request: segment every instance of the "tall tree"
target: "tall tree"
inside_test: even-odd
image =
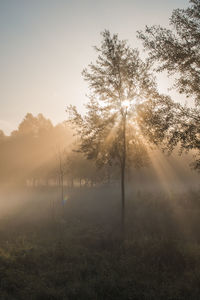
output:
[[[98,165],[112,164],[115,163],[120,167],[121,179],[121,198],[122,202],[121,213],[122,231],[124,231],[125,213],[125,174],[127,166],[132,162],[135,165],[140,166],[147,162],[147,155],[144,143],[138,130],[137,121],[136,108],[137,104],[157,95],[155,82],[150,73],[150,66],[142,61],[139,57],[138,51],[130,48],[125,40],[119,40],[116,34],[112,36],[109,31],[105,30],[102,34],[102,41],[100,47],[94,47],[98,55],[96,62],[89,65],[88,69],[83,69],[83,77],[89,84],[90,92],[88,105],[86,105],[87,111],[86,115],[82,117],[74,106],[69,107],[68,111],[70,114],[69,119],[75,125],[80,138],[80,150],[86,154],[87,158],[96,160]]]
[[[181,151],[192,149],[196,152],[196,157],[193,166],[200,171],[200,0],[190,0],[191,5],[186,9],[178,9],[174,10],[170,19],[170,23],[171,29],[162,28],[161,26],[146,27],[145,32],[139,32],[139,37],[143,42],[145,48],[148,52],[150,61],[155,62],[156,70],[160,72],[166,69],[169,75],[175,75],[175,86],[180,93],[185,93],[187,97],[195,99],[195,108],[190,109],[174,103],[167,101],[159,104],[160,110],[157,109],[154,118],[150,117],[155,110],[150,111],[156,103],[148,104],[148,110],[149,118],[146,118],[146,126],[143,122],[143,126],[149,127],[149,134],[156,134],[156,141],[162,131],[162,138],[165,138],[172,150],[178,143],[181,145]],[[162,122],[156,124],[157,131],[155,133],[155,120],[162,119]],[[165,115],[162,113],[166,111]]]

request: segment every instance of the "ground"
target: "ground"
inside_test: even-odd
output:
[[[127,191],[126,212],[126,233],[123,239],[120,233],[120,194],[117,188],[102,187],[94,188],[82,188],[71,190],[65,189],[66,203],[61,202],[59,189],[47,187],[33,189],[13,190],[1,194],[1,203],[5,202],[1,209],[2,213],[0,221],[0,300],[44,300],[49,299],[90,300],[118,300],[169,299],[173,300],[192,299],[196,300],[200,299],[200,194],[198,190],[190,190],[186,192],[166,193],[159,191],[153,193],[136,189]]]

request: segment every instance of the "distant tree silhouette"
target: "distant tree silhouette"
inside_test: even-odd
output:
[[[83,77],[89,83],[90,91],[89,101],[87,105],[87,114],[83,117],[77,112],[76,107],[72,106],[68,107],[69,119],[75,126],[80,137],[80,150],[86,155],[88,159],[94,159],[99,166],[110,164],[116,164],[120,167],[121,179],[121,198],[122,202],[121,215],[122,231],[124,231],[125,213],[125,173],[127,166],[131,164],[139,166],[144,165],[147,161],[147,155],[143,139],[138,130],[136,108],[138,104],[147,100],[147,99],[157,97],[156,84],[150,72],[150,65],[143,62],[139,57],[138,51],[129,47],[126,41],[118,39],[118,35],[111,36],[110,32],[106,30],[102,33],[103,40],[100,47],[95,47],[98,57],[96,63],[91,63],[88,68],[83,71]]]
[[[190,0],[191,6],[186,9],[178,9],[174,10],[170,19],[171,30],[158,26],[146,27],[145,33],[139,31],[139,37],[143,42],[145,48],[148,52],[150,61],[155,62],[157,72],[167,70],[169,75],[176,75],[175,86],[180,93],[184,93],[189,97],[195,99],[196,107],[190,109],[174,103],[169,100],[158,103],[148,103],[148,112],[145,118],[146,124],[143,123],[144,130],[148,128],[148,133],[153,137],[156,142],[165,140],[166,147],[171,151],[179,142],[181,146],[180,150],[192,150],[196,151],[195,158],[193,165],[195,168],[200,170],[200,45],[200,0]],[[159,107],[155,111],[155,104]],[[153,112],[154,117],[151,116]]]
[[[37,118],[36,116],[35,118],[31,113],[27,113],[24,119],[20,124],[17,132],[15,130],[15,134],[23,135],[30,134],[34,136],[38,136],[39,135],[46,130],[49,130],[53,128],[53,126],[50,120],[45,118],[42,114],[38,114]]]
[[[0,133],[0,141],[1,145],[0,150],[0,174],[1,182],[12,182],[17,184],[24,185],[28,181],[29,185],[47,185],[50,179],[56,182],[58,176],[57,173],[57,168],[58,164],[55,157],[55,147],[59,146],[63,148],[67,146],[69,150],[72,139],[72,135],[70,131],[64,123],[53,126],[50,120],[46,119],[42,114],[35,116],[29,113],[25,117],[18,127],[18,129],[11,133],[11,135],[6,137]]]

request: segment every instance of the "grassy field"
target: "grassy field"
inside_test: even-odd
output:
[[[126,235],[123,242],[120,235],[120,194],[117,188],[83,188],[65,191],[66,204],[62,205],[60,200],[60,192],[54,188],[39,188],[37,189],[26,189],[21,191],[1,193],[0,244],[0,300],[11,300],[41,300],[52,299],[86,300],[107,299],[118,300],[169,299],[174,300],[181,299],[200,299],[200,193],[196,190],[180,193],[147,192],[141,191],[134,192],[130,189],[127,193],[126,212]]]

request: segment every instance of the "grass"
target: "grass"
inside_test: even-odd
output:
[[[120,198],[117,190],[97,188],[66,191],[69,199],[63,209],[58,200],[59,195],[58,191],[43,188],[21,192],[13,196],[11,192],[7,201],[14,201],[17,196],[21,204],[16,204],[16,209],[0,219],[0,299],[19,300],[38,300],[55,299],[84,300],[109,299],[118,300],[169,299],[173,300],[192,299],[200,299],[200,207],[199,192],[195,191],[184,194],[174,194],[168,197],[163,193],[150,194],[145,192],[135,193],[129,191],[127,195],[126,236],[123,243],[120,236]],[[51,204],[55,201],[53,209]]]

